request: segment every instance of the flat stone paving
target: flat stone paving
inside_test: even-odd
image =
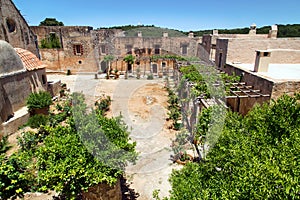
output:
[[[62,83],[66,83],[71,92],[83,92],[86,96],[88,104],[92,105],[93,102],[104,94],[111,96],[113,100],[111,110],[111,115],[117,116],[121,113],[124,120],[130,129],[132,140],[137,142],[136,148],[139,153],[139,158],[136,165],[131,165],[126,168],[126,176],[130,183],[130,188],[134,189],[140,196],[136,199],[143,200],[153,199],[152,194],[155,189],[160,189],[160,196],[168,196],[171,188],[168,179],[172,169],[178,169],[182,166],[175,164],[170,160],[171,151],[170,148],[171,140],[175,137],[175,133],[169,129],[165,125],[167,114],[166,108],[159,103],[154,103],[150,107],[150,111],[147,118],[142,118],[132,111],[131,106],[138,106],[143,110],[143,105],[137,102],[136,105],[132,105],[131,100],[138,97],[133,96],[144,87],[152,84],[157,87],[158,83],[162,88],[164,84],[163,79],[145,80],[147,79],[131,79],[127,80],[123,79],[115,80],[96,79],[91,75],[74,75],[70,76],[60,75],[48,75],[48,80],[55,80],[60,79]],[[145,96],[147,101],[151,100],[151,96]],[[159,98],[157,95],[155,98]]]

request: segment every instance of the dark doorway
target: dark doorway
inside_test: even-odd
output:
[[[222,53],[219,53],[219,59],[218,68],[221,68],[222,64]]]
[[[101,64],[101,72],[106,73],[107,67],[107,63],[104,61],[102,61]]]
[[[132,73],[132,64],[128,64],[128,73]]]
[[[157,64],[153,64],[152,67],[152,71],[153,73],[157,73]]]

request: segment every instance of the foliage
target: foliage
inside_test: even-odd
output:
[[[43,115],[39,114],[35,115],[34,115],[29,118],[27,124],[29,126],[32,128],[38,128],[43,125],[46,125],[47,124],[49,120],[48,116]]]
[[[123,60],[128,64],[133,64],[135,59],[135,57],[131,54],[126,56],[125,56]]]
[[[104,61],[107,62],[113,61],[115,58],[113,55],[107,55],[105,56],[104,57]]]
[[[33,149],[37,145],[39,141],[38,134],[34,132],[30,131],[26,132],[24,132],[20,135],[22,136],[18,138],[18,144],[22,150],[29,150]]]
[[[208,107],[210,108],[203,108],[200,113],[198,117],[198,122],[196,126],[195,136],[198,140],[201,136],[205,136],[208,131],[209,127],[210,122],[211,124],[211,119],[212,107]]]
[[[284,24],[279,24],[278,27],[278,36],[279,38],[284,37],[299,37],[300,35],[300,24],[290,24],[282,25]],[[248,34],[250,29],[248,28],[238,28],[234,29],[221,29],[218,31],[220,35],[221,34]],[[271,26],[262,26],[264,27],[257,28],[256,32],[258,33],[256,34],[268,34],[271,29]],[[199,31],[195,31],[194,34],[196,36],[202,36],[205,34],[211,34],[212,32],[212,30],[201,30]]]
[[[300,190],[299,186],[300,164],[299,166],[300,150],[300,105],[297,98],[284,95],[278,100],[273,102],[269,105],[257,106],[244,118],[234,113],[228,112],[224,128],[218,142],[208,155],[207,160],[198,164],[192,163],[188,164],[181,170],[173,172],[170,179],[172,186],[171,196],[170,199],[274,199],[299,199]]]
[[[2,136],[2,138],[0,140],[0,155],[4,153],[8,150],[10,149],[10,145],[8,143],[8,136]]]
[[[41,191],[45,191],[49,189],[52,189],[63,194],[68,198],[74,198],[82,191],[86,191],[88,188],[97,184],[105,182],[111,184],[115,183],[116,179],[122,172],[112,168],[99,161],[91,154],[87,150],[74,130],[70,127],[62,127],[60,125],[54,128],[49,128],[50,135],[44,140],[44,145],[39,148],[36,155],[37,157],[38,179]]]
[[[49,92],[43,91],[42,91],[35,93],[31,93],[27,99],[27,100],[26,104],[29,110],[30,111],[35,108],[42,108],[49,107],[52,103],[52,98]]]
[[[159,59],[168,60],[173,60],[182,61],[186,61],[187,59],[186,57],[175,55],[152,55],[150,58],[151,61],[154,62],[158,61]]]
[[[41,44],[40,48],[50,49],[55,48],[61,48],[60,40],[59,39],[56,35],[57,34],[50,34],[49,36],[41,40]]]
[[[99,111],[101,115],[104,115],[106,111],[110,110],[109,109],[110,104],[111,106],[111,101],[112,101],[110,96],[103,96],[100,100],[95,102],[95,104],[97,111]]]
[[[33,178],[32,174],[27,167],[31,161],[31,156],[27,153],[16,153],[9,157],[10,158],[3,156],[5,155],[0,155],[0,198],[3,199],[7,199],[13,197],[12,199],[16,198],[18,195],[18,197],[22,197],[24,192],[30,191],[30,186],[34,185],[33,184]]]
[[[88,112],[84,99],[83,94],[73,94],[70,96],[73,105],[71,108],[69,99],[63,104],[57,107],[62,114],[64,119],[51,119],[57,115],[50,115],[50,123],[39,128],[38,132],[24,132],[19,139],[20,151],[9,158],[0,157],[1,164],[0,171],[0,196],[5,199],[16,196],[21,196],[28,191],[37,191],[46,192],[49,190],[54,190],[62,195],[67,199],[73,199],[87,189],[100,183],[114,184],[122,174],[124,169],[128,162],[134,162],[137,158],[137,154],[135,150],[136,143],[130,141],[129,134],[127,127],[121,117],[113,118],[109,119],[94,111]],[[60,124],[56,121],[64,120],[64,124]]]
[[[178,160],[179,159],[185,158],[185,156],[184,156],[186,153],[185,144],[186,146],[189,142],[188,137],[189,139],[189,133],[184,129],[183,129],[178,133],[176,135],[175,140],[172,141],[171,147],[174,154],[173,157],[172,155],[174,161]]]
[[[39,26],[64,26],[63,22],[60,22],[58,21],[54,18],[45,18],[45,20],[41,22],[40,22]]]
[[[175,130],[179,130],[181,128],[181,124],[177,122],[181,117],[181,107],[179,105],[179,98],[177,94],[175,94],[175,93],[172,89],[168,88],[167,87],[168,93],[168,104],[169,102],[168,108],[169,112],[168,113],[168,119],[169,119],[173,121],[173,129]]]
[[[188,34],[184,32],[172,29],[157,27],[153,25],[126,25],[124,26],[117,26],[106,28],[100,28],[103,29],[123,29],[121,30],[125,31],[125,35],[128,37],[136,36],[138,32],[142,32],[143,37],[162,37],[163,35],[163,33],[167,32],[168,33],[168,37],[178,37],[183,36]]]
[[[154,78],[152,73],[147,75],[147,80],[153,80]]]

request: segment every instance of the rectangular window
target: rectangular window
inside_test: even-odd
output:
[[[160,45],[155,45],[154,47],[155,49],[154,54],[160,54]]]
[[[102,45],[101,44],[100,49],[101,54],[106,54],[106,45]]]
[[[183,46],[182,44],[182,54],[185,55],[187,54],[187,49],[188,45],[184,44]]]
[[[77,45],[73,45],[73,49],[74,55],[83,55],[83,46],[80,44],[75,44]]]
[[[133,46],[131,45],[126,45],[125,47],[127,55],[128,54],[132,54],[132,50]]]

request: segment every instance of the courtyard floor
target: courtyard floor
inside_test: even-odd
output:
[[[129,200],[134,196],[139,200],[145,200],[152,199],[152,192],[157,189],[160,190],[160,196],[168,196],[171,188],[168,179],[172,169],[180,169],[178,165],[173,163],[170,159],[171,152],[170,148],[171,140],[174,139],[176,132],[168,128],[171,125],[166,121],[167,115],[167,93],[164,87],[165,81],[161,78],[157,78],[153,80],[139,79],[122,79],[117,80],[95,79],[93,75],[73,75],[69,76],[61,75],[47,75],[49,81],[59,80],[63,83],[66,83],[71,92],[81,92],[85,94],[87,104],[92,105],[99,98],[103,95],[108,95],[112,97],[112,104],[108,116],[117,116],[122,115],[124,120],[128,126],[131,133],[130,137],[138,144],[136,148],[139,153],[139,158],[136,164],[128,166],[125,173],[127,181],[131,190],[131,194],[127,194]],[[132,192],[136,193],[133,195]]]

